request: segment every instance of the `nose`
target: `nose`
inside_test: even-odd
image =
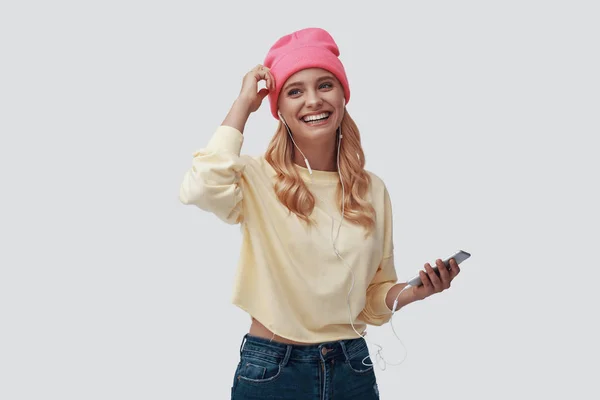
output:
[[[312,108],[316,108],[322,104],[323,102],[318,92],[308,90],[307,94],[306,103],[307,107]]]

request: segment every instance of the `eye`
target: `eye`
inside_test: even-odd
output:
[[[292,90],[288,91],[288,95],[293,96],[298,93],[295,92],[299,92],[299,89],[290,89]]]
[[[329,82],[325,83],[324,83],[320,85],[320,88],[327,87],[331,88],[332,86],[333,88],[333,84]]]

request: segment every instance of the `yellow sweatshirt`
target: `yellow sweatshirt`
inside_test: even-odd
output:
[[[345,263],[336,256],[332,244],[332,216],[334,217],[333,238],[336,234],[342,215],[334,200],[339,177],[337,172],[313,170],[312,179],[307,169],[296,166],[308,187],[316,196],[316,204],[311,216],[317,224],[309,227],[279,201],[274,190],[275,172],[263,156],[254,157],[240,154],[244,136],[237,129],[227,126],[219,126],[206,147],[193,153],[192,167],[186,172],[180,188],[179,199],[184,204],[194,205],[215,215],[229,224],[241,223],[243,239],[233,289],[232,303],[244,310],[277,335],[291,340],[309,343],[317,343],[358,337],[350,324],[347,297],[352,284],[352,274]],[[355,329],[362,334],[367,324],[379,326],[389,321],[392,312],[385,303],[386,293],[397,281],[393,255],[392,212],[389,194],[382,180],[370,171],[372,182],[367,197],[376,210],[376,227],[366,239],[364,229],[344,219],[336,245],[342,257],[355,273],[355,283],[350,295],[350,308]]]

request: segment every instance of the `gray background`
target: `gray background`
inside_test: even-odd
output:
[[[229,303],[240,242],[239,228],[178,201],[179,185],[196,149],[204,147],[239,92],[244,73],[262,61],[269,47],[281,36],[306,26],[326,28],[339,44],[353,94],[347,108],[361,129],[369,169],[384,178],[393,199],[397,269],[400,279],[409,279],[425,264],[461,249],[472,253],[451,289],[405,308],[394,317],[394,325],[409,353],[403,364],[376,372],[382,398],[454,399],[555,398],[597,399],[598,317],[598,146],[600,97],[598,5],[592,1],[518,1],[320,2],[211,2],[201,6],[198,1],[2,2],[0,9],[0,169],[2,188],[0,215],[0,399],[228,399],[242,336],[249,328],[250,317]],[[265,103],[248,121],[243,153],[262,154],[277,125]],[[402,359],[404,349],[388,326],[369,328],[370,339],[382,344],[389,360]]]

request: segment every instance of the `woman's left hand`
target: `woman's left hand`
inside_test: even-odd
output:
[[[436,262],[440,274],[439,278],[429,263],[425,263],[425,271],[419,271],[419,275],[422,283],[423,284],[412,288],[412,293],[414,300],[422,300],[434,294],[450,288],[452,280],[457,276],[460,271],[459,266],[453,258],[449,260],[450,266],[450,271],[446,268],[441,259],[437,259]]]

